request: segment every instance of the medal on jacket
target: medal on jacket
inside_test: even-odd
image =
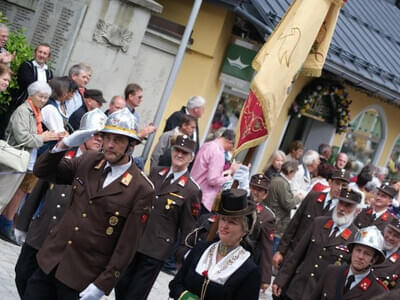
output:
[[[117,225],[119,221],[118,217],[114,216],[111,216],[109,219],[109,223],[112,227],[113,226]]]
[[[176,202],[170,199],[167,199],[167,203],[165,207],[165,209],[169,210],[171,208],[171,204],[172,205],[176,204]]]
[[[106,232],[107,235],[112,235],[113,231],[114,231],[113,227],[107,227]]]

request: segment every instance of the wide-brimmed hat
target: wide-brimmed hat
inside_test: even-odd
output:
[[[256,207],[254,203],[248,200],[247,195],[247,191],[242,189],[229,189],[221,192],[221,199],[219,205],[219,207],[216,212],[221,215],[232,216],[243,216],[251,214],[254,212]]]
[[[264,174],[260,173],[252,176],[250,181],[250,185],[253,186],[263,189],[267,191],[269,187],[270,181]]]
[[[396,217],[393,217],[393,218],[389,224],[387,224],[387,226],[396,231],[399,233],[400,233],[400,219]]]
[[[141,139],[138,137],[136,129],[137,125],[136,123],[136,119],[133,115],[129,110],[126,106],[124,109],[116,111],[108,116],[105,127],[100,132],[106,133],[110,133],[122,135],[129,137],[141,142]]]
[[[107,116],[98,108],[96,108],[88,112],[83,115],[80,121],[80,125],[79,129],[82,130],[97,130],[99,131],[103,129],[105,125],[107,118]]]
[[[196,142],[192,140],[189,136],[185,135],[178,135],[172,145],[173,148],[177,148],[183,150],[184,152],[191,153],[195,152],[196,146]]]
[[[377,188],[378,190],[392,198],[394,198],[395,197],[397,192],[394,187],[393,187],[388,183],[384,183],[384,184]]]
[[[350,176],[349,172],[344,169],[335,169],[335,171],[333,173],[331,178],[334,180],[334,179],[339,180],[341,180],[347,183],[351,182],[350,181]]]
[[[383,253],[382,248],[383,250],[384,239],[380,230],[374,225],[368,227],[362,228],[356,233],[353,241],[348,244],[349,251],[352,251],[353,247],[357,244],[367,246],[374,249],[378,255],[378,258],[376,264],[382,263],[385,259],[385,255]]]
[[[350,188],[346,187],[341,189],[340,194],[338,198],[341,202],[342,201],[353,204],[357,204],[361,203],[362,197],[360,193]]]

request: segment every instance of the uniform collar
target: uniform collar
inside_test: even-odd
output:
[[[175,172],[175,174],[172,170],[172,168],[170,168],[165,178],[169,178],[167,177],[171,174],[175,175],[174,176],[174,177],[172,181],[170,182],[172,183],[176,181],[176,180],[182,176],[187,172],[187,168],[184,170],[179,172]]]

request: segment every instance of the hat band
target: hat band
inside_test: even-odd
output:
[[[137,135],[137,131],[135,130],[127,129],[119,126],[115,126],[107,125],[103,128],[106,129],[114,129],[124,131],[132,134]]]
[[[248,211],[248,207],[244,208],[240,210],[228,210],[222,207],[222,209],[224,212],[233,213],[245,212],[247,209]]]

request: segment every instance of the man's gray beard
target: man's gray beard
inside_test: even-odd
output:
[[[350,225],[354,220],[356,216],[356,210],[354,210],[351,214],[340,217],[338,216],[336,206],[332,214],[332,218],[336,225],[340,226],[345,225]]]
[[[385,241],[384,240],[383,249],[384,250],[386,250],[391,251],[397,248],[400,248],[395,246],[397,245],[394,245],[390,244]]]

